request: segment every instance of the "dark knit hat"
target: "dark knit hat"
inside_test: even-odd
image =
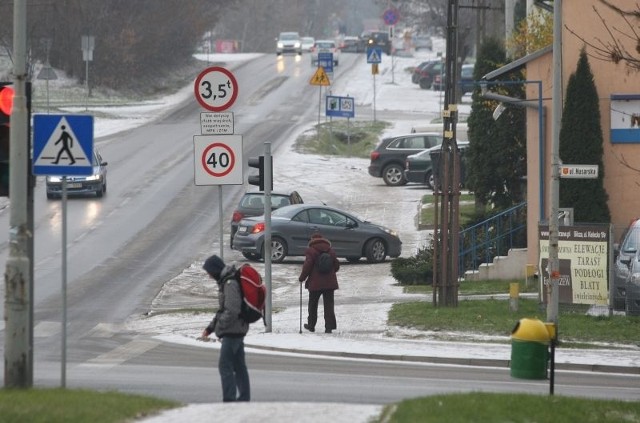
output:
[[[206,259],[203,265],[203,269],[211,276],[215,279],[219,280],[221,273],[225,266],[225,264],[221,258],[217,255],[213,255]]]

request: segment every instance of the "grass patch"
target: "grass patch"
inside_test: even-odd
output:
[[[173,408],[182,405],[177,402],[114,392],[99,392],[84,390],[50,389],[2,389],[0,393],[0,422],[61,423],[107,423],[129,421],[152,415],[162,410]]]
[[[305,132],[297,139],[295,145],[296,151],[302,153],[369,158],[370,153],[376,146],[383,130],[391,124],[387,122],[377,121],[357,121],[342,119],[337,119],[330,122],[324,122]]]
[[[536,318],[546,321],[546,308],[536,300],[520,298],[518,302],[518,311],[510,312],[508,301],[492,299],[486,300],[460,300],[457,307],[434,307],[429,296],[429,301],[425,301],[393,304],[388,317],[389,324],[421,330],[459,332],[498,336],[509,336],[516,323],[523,318]],[[559,316],[559,339],[561,344],[566,343],[576,344],[583,343],[614,343],[632,346],[638,346],[637,331],[640,317],[614,315],[610,316],[591,316],[585,314],[586,307],[561,306]]]
[[[519,293],[531,293],[538,292],[538,285],[537,281],[530,282],[528,287],[525,280],[517,281],[493,280],[483,280],[481,281],[461,281],[458,290],[460,295],[479,295],[502,294],[508,294],[511,282],[519,282]],[[432,293],[432,285],[408,285],[404,287],[404,293]]]
[[[474,218],[476,214],[474,199],[474,194],[461,194],[459,199],[460,219],[460,224],[463,225]],[[421,201],[423,206],[427,206],[421,208],[420,223],[421,225],[430,226],[434,225],[435,221],[435,208],[433,207],[435,200],[434,194],[429,194],[424,196],[423,196]]]
[[[463,423],[472,422],[481,423],[485,422],[498,423],[524,423],[545,422],[568,423],[578,422],[593,423],[604,423],[640,421],[640,403],[610,400],[587,399],[557,396],[514,394],[471,393],[461,394],[438,395],[401,401],[392,412],[392,406],[385,407],[386,418],[378,420],[392,423],[419,422],[425,423],[434,422]]]

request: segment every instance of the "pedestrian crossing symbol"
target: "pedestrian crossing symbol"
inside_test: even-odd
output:
[[[381,63],[382,49],[379,47],[371,47],[367,48],[367,63],[374,64],[376,64]]]
[[[330,85],[330,81],[324,68],[324,67],[319,66],[321,67],[318,67],[315,73],[311,79],[310,82],[311,85],[322,86],[328,86]]]
[[[33,174],[38,175],[56,175],[60,176],[75,175],[91,175],[93,171],[93,117],[88,115],[34,115],[34,137]]]

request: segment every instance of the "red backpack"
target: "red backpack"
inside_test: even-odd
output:
[[[249,264],[243,264],[237,272],[236,276],[241,288],[242,300],[240,317],[249,323],[255,322],[262,318],[264,322],[264,317],[266,294],[266,288],[258,271]]]

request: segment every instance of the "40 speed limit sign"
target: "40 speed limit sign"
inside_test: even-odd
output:
[[[194,138],[194,165],[195,185],[199,186],[206,185],[243,185],[242,135],[196,135]]]
[[[194,88],[195,96],[200,105],[206,109],[215,112],[223,111],[229,108],[235,101],[238,95],[238,84],[233,74],[225,68],[213,66],[206,69],[199,74],[195,81]]]

